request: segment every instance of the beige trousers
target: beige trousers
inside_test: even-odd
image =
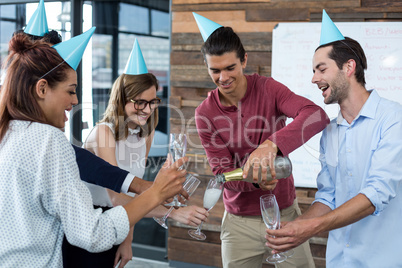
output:
[[[269,255],[271,250],[265,246],[266,241],[265,237],[267,228],[262,220],[261,216],[236,216],[225,211],[222,221],[221,235],[223,268],[257,268],[261,267],[263,262],[265,262],[265,258]],[[314,263],[308,242],[306,242],[294,249],[294,255],[282,263],[276,265],[275,267],[282,268],[315,268]],[[281,221],[291,221],[298,217],[301,213],[296,200],[289,208],[281,210]]]

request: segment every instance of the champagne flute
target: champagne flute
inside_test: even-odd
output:
[[[219,199],[222,191],[222,183],[217,181],[214,179],[210,179],[206,188],[206,190],[204,194],[203,205],[206,210],[209,211],[212,209]],[[201,223],[196,230],[194,229],[188,231],[188,234],[193,238],[199,240],[203,240],[207,239],[205,234],[201,232],[203,221]]]
[[[187,144],[187,139],[186,134],[178,133],[170,133],[169,146],[169,152],[172,156],[173,162],[175,162],[179,159],[185,156],[186,152]],[[178,199],[177,195],[175,195],[172,202],[163,205],[168,206],[174,206],[176,207],[185,206],[185,204],[182,204]],[[179,170],[184,169],[182,165],[179,169]]]
[[[260,198],[260,205],[262,217],[264,222],[267,227],[267,228],[275,230],[280,228],[280,212],[279,207],[276,200],[275,195],[271,194],[265,194],[267,195],[262,195]],[[272,264],[284,262],[287,258],[288,257],[280,253],[276,253],[266,259],[267,262]]]
[[[187,147],[187,139],[186,134],[180,133],[170,133],[169,146],[169,151],[173,158],[174,162],[181,158],[185,156]]]
[[[294,250],[292,249],[289,250],[281,253],[284,255],[288,258],[292,257],[294,254]]]
[[[192,174],[187,174],[186,179],[183,185],[183,189],[187,192],[189,196],[191,196],[200,184],[200,180],[194,176],[190,175]],[[171,206],[170,208],[164,216],[160,218],[154,217],[152,218],[163,227],[166,229],[168,229],[168,227],[166,223],[166,221],[168,217],[174,208],[174,206]]]

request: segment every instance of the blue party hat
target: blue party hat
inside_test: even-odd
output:
[[[26,27],[25,28],[24,32],[35,36],[43,36],[47,33],[49,32],[48,27],[45,8],[44,1],[45,0],[40,0],[40,1],[36,10],[29,21]]]
[[[202,37],[204,41],[205,42],[214,31],[219,28],[223,26],[208,19],[202,16],[197,14],[198,13],[193,12],[193,15],[197,23],[199,29],[201,33]]]
[[[134,75],[144,74],[148,72],[142,53],[139,45],[137,39],[135,39],[134,45],[129,57],[129,58],[124,71],[125,74]]]
[[[53,46],[64,60],[71,67],[76,70],[80,62],[88,43],[94,32],[96,27],[92,27],[92,28],[80,35],[74,37],[66,41],[60,43]]]
[[[327,44],[335,41],[344,40],[345,38],[333,22],[328,15],[325,10],[323,10],[322,21],[321,31],[320,44],[321,45]]]

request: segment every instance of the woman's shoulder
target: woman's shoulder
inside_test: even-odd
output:
[[[112,123],[102,122],[103,123],[99,123],[94,127],[93,131],[97,132],[108,133],[114,134],[114,125]]]
[[[109,123],[100,123],[95,126],[91,131],[84,143],[84,148],[93,152],[101,145],[104,147],[114,147],[115,145],[115,139],[113,129],[111,124]]]
[[[41,147],[46,149],[47,153],[54,154],[59,153],[63,154],[69,152],[69,153],[74,151],[64,132],[60,129],[55,127],[48,124],[41,123],[35,122],[21,121],[17,121],[12,127],[23,127],[26,134],[20,137],[30,141],[25,145],[32,144],[34,148]]]
[[[20,139],[26,139],[32,141],[27,144],[28,145],[34,141],[36,141],[39,143],[45,144],[49,142],[55,142],[63,144],[68,141],[62,130],[48,124],[28,121],[18,120],[12,120],[10,123],[10,129],[18,133],[23,133],[22,135],[18,135]]]
[[[102,127],[100,128],[105,129],[109,128],[112,132],[113,134],[114,132],[114,127],[115,127],[113,123],[107,122],[99,122],[101,123],[96,123],[98,124],[94,127]]]
[[[58,141],[63,140],[63,141],[67,141],[67,139],[64,133],[64,130],[55,127],[51,125],[42,123],[34,122],[28,122],[26,123],[27,129],[28,131],[36,133],[43,138],[49,137],[52,139],[57,139]]]

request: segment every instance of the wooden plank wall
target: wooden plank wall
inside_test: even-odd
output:
[[[200,174],[203,182],[190,201],[190,204],[202,205],[202,199],[206,184],[212,174],[196,131],[194,121],[194,112],[196,107],[206,98],[209,91],[216,88],[208,75],[200,49],[203,41],[191,12],[196,12],[222,25],[232,27],[239,35],[248,54],[248,65],[245,72],[249,74],[257,72],[262,75],[269,76],[271,72],[272,30],[278,22],[321,22],[322,9],[325,9],[334,22],[369,21],[402,21],[402,1],[390,0],[332,0],[328,1],[318,0],[236,0],[171,0],[172,7],[171,66],[170,80],[171,86],[171,95],[170,99],[171,111],[170,123],[172,131],[184,131],[189,135],[188,150],[188,155],[190,159],[188,170]],[[219,231],[221,218],[224,210],[221,200],[210,213],[209,221],[204,227],[207,231],[208,239],[204,242],[192,240],[187,233],[187,227],[170,221],[168,244],[168,259],[203,264],[212,266],[221,267]],[[317,267],[325,267],[325,235],[311,239],[310,243]],[[298,198],[302,210],[306,209],[314,198],[315,189],[297,189]]]

